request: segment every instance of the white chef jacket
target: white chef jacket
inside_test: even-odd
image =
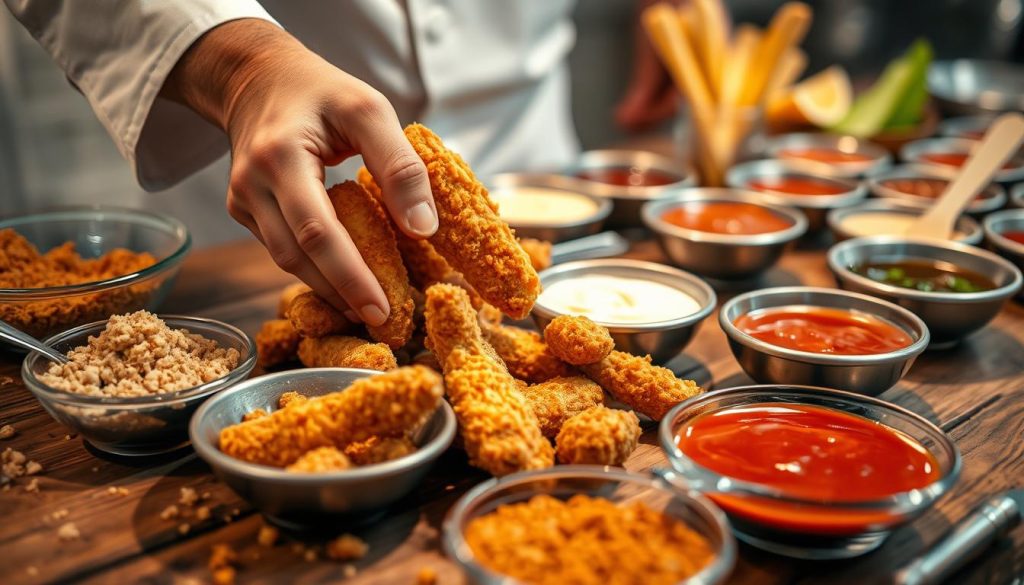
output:
[[[82,92],[124,156],[133,166],[138,183],[149,191],[167,188],[222,156],[228,149],[227,136],[189,109],[157,96],[168,74],[185,50],[207,30],[231,20],[254,17],[278,23],[323,58],[376,88],[389,98],[404,123],[419,121],[429,126],[467,159],[481,175],[508,170],[565,166],[580,150],[571,118],[566,57],[574,42],[575,30],[569,17],[573,0],[340,0],[312,2],[294,0],[5,0],[12,12],[63,69],[71,82]]]

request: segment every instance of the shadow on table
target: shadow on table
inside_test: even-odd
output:
[[[937,383],[971,383],[1017,377],[1024,368],[1024,346],[1014,337],[1006,333],[996,326],[991,325],[969,336],[956,346],[945,350],[930,350],[921,355],[909,373],[907,378],[916,382]]]

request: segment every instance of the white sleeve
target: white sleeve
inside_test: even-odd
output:
[[[242,18],[257,18],[275,22],[256,0],[4,0],[14,15],[47,51],[84,96],[133,169],[140,186],[151,191],[167,188],[220,157],[228,148],[227,138],[220,130],[189,109],[157,96],[165,79],[182,54],[205,32],[225,22]]]

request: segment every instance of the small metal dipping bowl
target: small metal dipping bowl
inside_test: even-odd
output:
[[[1011,189],[1009,198],[1011,207],[1020,208],[1024,208],[1024,182],[1021,182],[1014,185]]]
[[[916,217],[920,217],[925,212],[925,208],[890,199],[878,199],[865,202],[855,206],[834,210],[827,215],[827,223],[834,237],[837,242],[867,236],[849,231],[843,224],[845,219],[855,215],[871,213],[896,213]],[[958,220],[955,226],[955,231],[963,235],[955,241],[976,245],[982,241],[983,235],[980,224],[972,218],[963,214]],[[888,236],[902,236],[902,234],[884,234]]]
[[[831,195],[805,195],[757,191],[764,202],[797,208],[804,213],[808,221],[808,232],[816,233],[825,227],[827,214],[830,210],[852,206],[863,200],[867,195],[867,188],[858,181],[812,174],[794,170],[782,161],[774,159],[766,159],[747,162],[731,167],[726,174],[726,182],[729,187],[750,191],[749,181],[757,179],[778,179],[786,177],[794,177],[834,183],[847,189],[842,193]]]
[[[994,254],[970,245],[930,240],[911,239],[901,236],[875,236],[848,240],[832,247],[827,254],[828,265],[840,287],[884,299],[911,311],[926,323],[931,335],[931,349],[940,349],[954,345],[963,338],[986,325],[999,311],[1006,300],[1018,292],[1022,282],[1021,272],[1010,262]],[[978,273],[991,279],[998,287],[989,291],[966,293],[927,292],[885,284],[856,273],[850,268],[866,262],[892,262],[911,258],[938,261]]]
[[[802,386],[764,385],[730,388],[698,395],[676,406],[661,420],[658,439],[673,469],[686,484],[699,491],[725,510],[737,538],[754,546],[774,553],[801,559],[825,560],[857,557],[878,548],[893,530],[914,520],[933,506],[957,482],[962,466],[961,455],[952,439],[934,424],[917,414],[883,400],[831,389]],[[679,436],[683,428],[697,417],[734,408],[750,407],[765,403],[787,403],[818,406],[864,418],[902,432],[925,448],[938,462],[939,477],[929,485],[875,500],[861,501],[815,500],[792,496],[773,486],[725,476],[690,459],[679,447]]]
[[[663,251],[675,265],[705,277],[720,279],[742,279],[754,277],[775,264],[788,245],[804,234],[807,229],[807,219],[798,209],[765,203],[759,192],[725,188],[690,188],[668,197],[646,204],[642,211],[643,223],[654,233]],[[684,228],[665,221],[662,217],[668,211],[689,205],[698,205],[709,202],[727,202],[752,204],[768,210],[790,222],[790,227],[779,231],[749,235],[714,233]]]
[[[576,179],[577,173],[591,170],[614,169],[628,169],[632,168],[657,171],[678,177],[679,181],[659,186],[621,186],[583,178],[577,178],[585,193],[601,198],[611,200],[614,204],[611,214],[606,221],[606,226],[616,228],[641,226],[641,209],[644,203],[672,194],[682,188],[697,185],[697,178],[693,170],[670,158],[652,152],[627,150],[595,150],[584,152],[576,163],[565,174]]]
[[[1008,231],[1019,231],[1024,232],[1024,209],[1012,209],[993,213],[986,217],[983,223],[983,227],[988,247],[1016,265],[1018,269],[1024,271],[1024,244],[1018,242],[1005,237],[1001,234]]]
[[[594,214],[583,219],[566,221],[562,220],[533,220],[526,222],[505,221],[515,230],[517,236],[542,240],[554,243],[575,239],[600,232],[613,207],[611,200],[587,194],[587,188],[580,179],[560,175],[540,173],[505,173],[493,176],[487,183],[488,189],[493,192],[510,191],[514,193],[517,188],[539,188],[566,192],[586,199],[595,205]]]
[[[957,172],[960,167],[938,163],[921,158],[926,155],[933,153],[971,153],[978,145],[980,141],[964,138],[941,137],[924,139],[911,142],[903,146],[900,151],[900,157],[903,162]],[[1003,183],[1011,183],[1017,181],[1024,180],[1024,160],[1018,152],[1006,164],[1015,165],[999,170],[995,175],[994,180]]]
[[[929,331],[924,322],[908,310],[867,295],[833,289],[795,286],[763,289],[742,294],[725,303],[719,313],[719,323],[727,336],[731,350],[744,371],[758,383],[811,385],[830,387],[873,396],[888,390],[902,378],[929,343]],[[754,310],[799,305],[852,310],[878,317],[903,330],[913,340],[909,346],[887,353],[867,355],[846,355],[799,351],[767,343],[740,331],[734,324],[736,319]]]
[[[894,188],[886,183],[890,181],[902,179],[942,179],[950,182],[957,175],[955,170],[923,165],[900,165],[867,178],[867,185],[872,194],[879,198],[892,199],[913,206],[924,208],[930,208],[937,199],[912,194]],[[1007,200],[1005,187],[997,183],[992,183],[983,189],[980,195],[973,200],[966,210],[969,215],[980,216],[1002,208]]]
[[[982,138],[991,124],[995,119],[995,115],[978,115],[974,116],[964,116],[946,119],[939,124],[937,133],[941,136],[978,140]]]
[[[806,172],[818,176],[848,178],[857,178],[881,171],[892,163],[892,157],[886,149],[874,143],[854,136],[823,133],[791,133],[780,135],[767,141],[765,152],[770,158],[780,161],[792,169]],[[819,149],[834,150],[847,154],[859,154],[870,158],[865,161],[829,162],[809,159],[785,154],[788,151],[804,149]]]
[[[932,62],[929,68],[927,78],[929,92],[945,111],[958,115],[972,115],[1024,110],[1024,68],[1019,64],[1003,61],[992,61],[965,59]]]
[[[706,498],[688,487],[672,485],[654,474],[646,475],[612,467],[587,465],[560,465],[550,469],[522,472],[482,482],[462,496],[447,513],[442,525],[444,549],[448,557],[457,563],[473,582],[482,585],[519,585],[519,581],[489,569],[478,560],[466,539],[466,527],[475,519],[493,512],[500,506],[525,502],[536,496],[548,496],[564,500],[579,494],[606,499],[614,503],[630,503],[638,501],[657,511],[682,523],[705,539],[715,555],[710,563],[697,573],[674,585],[716,585],[726,581],[736,560],[736,545],[724,514]]]
[[[412,439],[420,449],[411,454],[388,462],[339,471],[316,473],[295,473],[279,468],[250,463],[227,455],[218,448],[220,431],[225,427],[239,423],[245,414],[259,408],[269,411],[276,410],[280,395],[289,390],[311,397],[342,391],[358,379],[380,374],[373,370],[342,368],[312,368],[278,372],[249,380],[209,400],[194,415],[189,429],[193,445],[198,455],[210,465],[217,477],[278,525],[297,528],[337,521],[364,519],[402,498],[416,488],[435,461],[453,443],[456,427],[455,415],[445,400]]]
[[[678,355],[694,335],[699,324],[714,310],[717,300],[714,290],[696,275],[656,263],[622,259],[596,259],[564,263],[547,269],[539,274],[542,287],[546,288],[556,282],[584,275],[603,275],[652,281],[675,288],[695,299],[701,307],[696,313],[673,319],[647,323],[633,323],[625,324],[594,320],[608,329],[618,350],[641,356],[650,354],[654,363],[663,364]],[[544,304],[543,292],[535,304],[531,314],[539,330],[543,331],[549,322],[562,313]]]

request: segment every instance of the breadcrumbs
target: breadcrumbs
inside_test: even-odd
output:
[[[326,548],[326,553],[329,558],[336,561],[347,561],[360,559],[368,552],[368,545],[362,540],[350,534],[344,534],[327,543]]]
[[[0,439],[8,439],[12,437],[16,434],[16,430],[11,424],[6,424],[0,427]]]
[[[274,546],[279,536],[279,532],[275,527],[267,525],[263,525],[258,532],[257,541],[261,546],[268,547]]]
[[[54,388],[72,393],[108,397],[135,397],[166,393],[195,387],[225,376],[239,364],[240,355],[237,349],[220,347],[217,342],[181,329],[171,329],[162,319],[145,310],[133,313],[111,316],[102,332],[96,336],[90,336],[87,345],[77,347],[68,353],[69,362],[65,364],[52,364],[48,371],[38,376],[42,382]]]
[[[342,569],[343,577],[347,579],[351,579],[351,578],[355,577],[358,571],[354,565],[350,564],[345,564]]]
[[[160,518],[165,521],[177,518],[179,515],[179,510],[177,506],[172,504],[166,507],[160,514]]]
[[[344,454],[356,465],[362,466],[386,462],[406,456],[418,450],[415,443],[407,437],[388,437],[382,438],[374,436],[364,441],[350,444],[345,447]]]
[[[184,535],[188,534],[189,533],[191,529],[191,525],[187,523],[182,523],[178,526],[178,530],[179,534]]]
[[[233,565],[237,563],[237,556],[233,549],[227,544],[220,543],[212,546],[208,566],[211,573],[212,580],[215,585],[232,585],[235,581],[236,575],[236,571]]]
[[[296,391],[287,391],[278,398],[278,408],[285,408],[290,405],[301,404],[308,401],[308,397]]]
[[[194,488],[188,487],[182,487],[179,491],[179,499],[178,503],[184,506],[189,507],[193,506],[199,499],[198,494]]]
[[[33,566],[28,566],[30,567],[27,567],[26,571],[29,576],[37,576],[39,572],[37,567]]]
[[[40,491],[38,478],[33,478],[24,488],[25,492],[32,493],[37,493]]]
[[[66,509],[60,509],[50,514],[49,518],[55,521],[64,519],[69,515],[69,511]]]
[[[63,541],[67,541],[79,539],[81,535],[75,524],[72,522],[68,522],[58,527],[57,534],[58,538]]]
[[[41,464],[32,460],[28,460],[24,453],[10,448],[5,448],[0,455],[0,482],[7,483],[14,479],[24,476],[37,474],[43,469]]]
[[[120,496],[122,497],[126,496],[130,493],[126,488],[118,486],[110,486],[107,490],[108,494],[116,496]]]
[[[534,585],[551,585],[567,583],[582,585],[606,585],[610,583],[643,583],[647,585],[675,584],[695,574],[711,561],[713,552],[707,541],[683,523],[668,517],[640,502],[619,505],[604,498],[595,498],[580,494],[565,501],[546,495],[538,495],[524,502],[499,506],[495,511],[472,520],[466,528],[466,541],[480,563],[495,571]]]
[[[423,567],[418,572],[416,580],[416,585],[437,585],[437,571],[430,567]]]
[[[242,422],[247,422],[251,420],[254,420],[268,416],[270,414],[262,408],[257,408],[253,410],[246,413],[242,416]]]
[[[209,506],[201,506],[196,509],[195,514],[195,519],[199,521],[204,521],[208,520],[211,516],[211,512]]]

